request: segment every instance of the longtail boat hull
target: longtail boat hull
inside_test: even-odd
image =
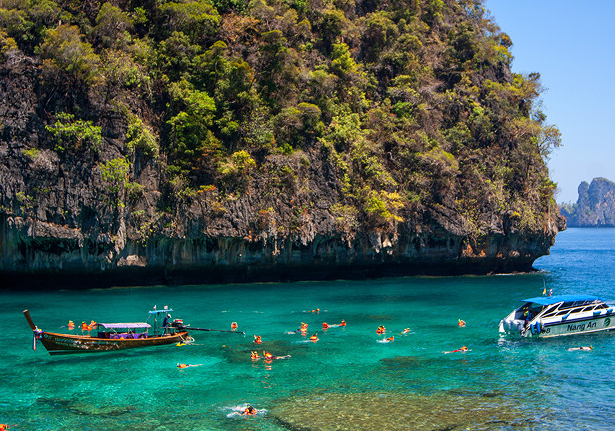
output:
[[[56,355],[78,353],[85,353],[104,352],[122,350],[134,348],[140,348],[174,344],[181,342],[187,339],[188,335],[187,331],[170,335],[137,339],[105,339],[86,336],[74,336],[47,332],[43,332],[39,339],[50,355]]]
[[[34,334],[34,348],[36,351],[36,343],[39,339],[50,355],[56,355],[80,353],[90,353],[114,351],[174,344],[184,342],[190,338],[187,330],[181,329],[177,331],[173,328],[169,328],[171,333],[163,335],[156,335],[136,334],[142,336],[138,337],[133,334],[127,334],[122,338],[101,338],[88,335],[82,335],[64,334],[42,331],[34,323],[30,315],[28,310],[24,310],[24,315]]]

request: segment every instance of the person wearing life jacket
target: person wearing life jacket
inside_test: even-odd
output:
[[[236,330],[238,326],[236,322],[232,322],[231,327],[231,328],[234,332]]]
[[[323,330],[325,330],[329,328],[329,326],[325,321],[323,324]]]
[[[267,361],[271,361],[271,360],[275,359],[274,355],[266,351],[263,351],[263,355],[265,360]]]
[[[385,333],[386,330],[384,326],[382,325],[380,325],[377,329],[377,334],[381,334]]]
[[[74,329],[75,325],[73,321],[71,320],[69,320],[68,327],[69,331],[70,330]]]
[[[7,430],[11,427],[7,424],[0,424],[0,431]]]
[[[185,363],[179,364],[178,362],[177,367],[177,368],[181,368],[180,369],[189,367],[189,365],[187,364],[183,364]]]
[[[410,332],[410,328],[405,328],[402,332],[402,334],[406,334]]]
[[[458,326],[460,327],[464,327],[466,326],[466,322],[461,319],[458,319]]]
[[[258,344],[262,344],[262,341],[261,336],[257,335],[254,335],[254,343]]]
[[[393,342],[394,340],[394,336],[390,336],[392,337],[386,338],[387,343],[388,342]]]
[[[257,410],[252,407],[253,406],[249,406],[244,410],[243,415],[251,416],[249,415],[255,415],[257,414]]]
[[[251,354],[251,358],[252,360],[256,360],[260,359],[260,358],[258,354],[258,352],[254,351],[252,351]]]
[[[312,334],[314,335],[310,336],[309,340],[314,342],[318,341],[318,339],[317,334]]]
[[[458,349],[451,351],[446,351],[442,353],[448,354],[449,353],[462,352],[464,353],[470,351],[466,346],[463,346],[459,349]]]
[[[346,326],[346,324],[345,320],[342,319],[341,324],[340,322],[339,326],[344,327]]]

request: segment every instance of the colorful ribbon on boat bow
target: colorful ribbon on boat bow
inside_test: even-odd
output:
[[[41,330],[37,327],[35,327],[35,328],[33,331],[33,350],[36,350],[36,343],[38,339],[42,338],[43,332],[43,330]]]

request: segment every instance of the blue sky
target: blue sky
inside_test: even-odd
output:
[[[537,72],[541,74],[541,83],[546,90],[542,93],[543,110],[547,115],[547,123],[557,125],[562,134],[562,146],[552,153],[548,162],[551,177],[558,185],[557,202],[576,202],[578,197],[577,189],[581,181],[591,182],[592,178],[603,177],[615,182],[615,0],[592,0],[587,2],[567,0],[485,0],[484,4],[499,27],[511,37],[513,44],[511,51],[514,57],[512,68],[513,72],[525,73]]]

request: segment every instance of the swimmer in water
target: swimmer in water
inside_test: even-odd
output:
[[[280,356],[276,356],[266,351],[263,351],[263,356],[265,361],[268,362],[272,361],[273,360],[290,358],[291,357],[290,355]]]
[[[406,334],[410,332],[410,328],[405,328],[402,332],[402,334]]]
[[[244,411],[242,414],[248,416],[255,415],[258,413],[256,409],[251,406],[248,406]]]
[[[262,341],[261,336],[257,335],[254,335],[254,343],[258,344],[262,344]]]
[[[581,347],[577,347],[569,348],[568,351],[572,351],[581,350],[588,351],[593,350],[593,346],[579,346]]]
[[[190,364],[178,363],[177,366],[177,368],[181,369],[191,367],[195,367],[203,365],[204,364]]]
[[[394,340],[394,336],[390,336],[392,337],[386,338],[387,343],[388,342],[393,342]]]
[[[461,319],[458,319],[458,326],[460,327],[464,327],[466,326],[466,322]]]
[[[382,325],[380,325],[377,329],[377,331],[376,329],[377,334],[381,334],[385,333],[386,330],[384,326]]]
[[[260,358],[258,354],[258,352],[254,351],[252,351],[251,354],[251,358],[252,360],[256,360],[260,359]]]
[[[231,330],[234,331],[236,330],[238,326],[236,322],[232,322],[231,326]]]
[[[310,336],[309,340],[313,342],[319,341],[318,340],[317,334],[312,334],[314,335]]]
[[[466,346],[463,346],[459,349],[458,349],[451,351],[444,351],[443,353],[445,354],[458,352],[462,352],[464,353],[470,351]]]

